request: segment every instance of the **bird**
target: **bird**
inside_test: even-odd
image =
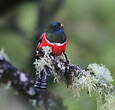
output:
[[[45,30],[46,31],[42,33],[41,37],[39,37],[37,46],[37,50],[39,50],[39,52],[37,51],[38,52],[36,56],[37,56],[38,60],[39,59],[39,55],[43,57],[44,55],[44,54],[41,49],[44,47],[51,47],[52,53],[50,54],[54,56],[54,58],[57,56],[59,56],[63,54],[64,55],[67,62],[68,64],[69,62],[69,61],[65,52],[66,47],[68,42],[67,37],[64,31],[64,25],[61,23],[56,21],[54,22],[50,22],[52,23],[48,24]],[[52,75],[51,74],[51,72],[48,66],[45,66],[44,69],[44,71],[41,71],[41,78],[38,77],[36,80],[35,84],[34,84],[36,88],[42,89],[46,89],[48,85],[48,74]],[[67,68],[66,67],[65,72],[67,72]]]
[[[43,32],[39,40],[38,41],[37,49],[40,48],[44,47],[46,46],[51,47],[52,51],[52,53],[54,56],[58,56],[65,52],[66,47],[68,42],[66,35],[64,31],[64,25],[62,23],[55,21],[56,22],[51,22],[47,27],[45,30],[45,32]]]

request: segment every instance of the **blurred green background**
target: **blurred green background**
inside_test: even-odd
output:
[[[16,5],[14,5],[12,9],[5,12],[0,17],[0,48],[4,48],[6,52],[10,58],[12,63],[19,68],[30,73],[31,73],[31,68],[33,68],[31,60],[33,52],[33,47],[35,46],[34,42],[34,38],[36,33],[41,33],[40,27],[39,23],[49,21],[59,21],[63,23],[66,34],[69,40],[68,46],[66,52],[70,59],[73,64],[76,64],[83,68],[87,66],[90,63],[94,63],[94,62],[105,65],[109,68],[112,73],[113,79],[115,76],[115,57],[114,59],[115,53],[115,0],[67,0],[63,1],[63,2],[57,11],[54,10],[54,14],[50,20],[47,20],[47,16],[50,17],[50,13],[47,13],[46,19],[45,21],[40,21],[40,15],[41,17],[40,9],[42,6],[45,7],[51,11],[53,8],[50,10],[50,5],[52,5],[54,1],[52,0],[48,0],[40,5],[40,2],[34,0],[28,1],[26,0],[26,2],[22,2]],[[66,88],[66,86],[62,83],[58,83],[60,84],[55,84],[49,88],[55,94],[60,95],[63,99],[64,103],[68,108],[68,110],[96,110],[96,102],[94,97],[90,97],[85,94],[79,98],[75,97],[71,90]],[[115,84],[115,80],[113,83]],[[0,101],[1,103],[1,99],[0,97]]]

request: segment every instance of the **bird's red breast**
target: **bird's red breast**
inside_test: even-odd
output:
[[[52,48],[52,51],[55,56],[59,56],[60,55],[65,51],[66,47],[68,41],[67,40],[63,43],[51,43],[51,42],[47,40],[46,35],[46,33],[44,33],[43,32],[42,37],[40,44],[38,44],[37,48],[41,48],[45,46],[48,46]]]

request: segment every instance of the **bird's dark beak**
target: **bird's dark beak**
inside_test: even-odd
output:
[[[63,28],[64,26],[62,23],[60,27]]]

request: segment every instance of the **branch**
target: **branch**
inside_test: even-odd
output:
[[[82,93],[82,91],[84,91],[91,96],[93,94],[92,93],[96,95],[97,99],[97,109],[100,110],[114,110],[115,98],[115,88],[112,84],[111,82],[113,81],[110,71],[103,65],[93,64],[89,64],[86,69],[82,69],[76,65],[70,63],[70,62],[67,57],[67,55],[63,54],[59,56],[53,56],[52,53],[52,49],[49,47],[43,47],[43,48],[36,50],[36,55],[35,53],[36,59],[34,63],[36,71],[36,79],[33,80],[28,77],[25,73],[21,72],[15,67],[11,65],[7,60],[6,62],[7,56],[3,54],[3,52],[0,53],[0,81],[3,82],[10,80],[12,82],[12,86],[25,95],[29,96],[28,97],[36,100],[38,105],[40,101],[45,102],[41,104],[43,105],[41,108],[44,110],[42,107],[46,107],[48,100],[49,98],[50,100],[50,96],[46,90],[47,86],[47,81],[49,76],[53,76],[54,77],[54,81],[64,81],[67,85],[67,86],[72,88],[73,91],[77,97],[81,95]],[[54,101],[56,100],[52,100],[51,102]],[[41,97],[44,96],[46,97]]]
[[[35,86],[35,82],[36,80],[31,79],[27,74],[21,71],[14,66],[9,62],[7,57],[5,53],[2,51],[4,50],[0,51],[0,83],[6,83],[10,81],[11,82],[11,86],[16,89],[19,93],[27,97],[29,101],[31,98],[32,100],[37,103],[35,104],[38,105],[41,109],[42,110],[49,110],[47,109],[53,110],[58,107],[59,109],[66,110],[66,108],[67,107],[63,106],[62,99],[59,97],[57,97],[51,94],[48,90],[41,88],[37,86],[36,88]],[[39,80],[39,78],[36,79]]]
[[[68,60],[64,54],[63,54],[60,56],[53,56],[52,53],[51,48],[47,47],[43,47],[42,49],[38,49],[36,52],[37,54],[37,58],[34,64],[35,64],[36,72],[38,74],[47,66],[50,72],[46,72],[48,73],[54,77],[54,81],[60,81],[60,80],[64,81],[67,85],[67,87],[71,87],[74,92],[76,96],[80,96],[82,93],[83,90],[91,96],[94,92],[97,97],[97,106],[99,109],[100,110],[114,110],[115,98],[115,88],[111,83],[113,80],[110,71],[103,65],[93,64],[89,64],[86,69],[82,69],[76,65],[69,63]]]

